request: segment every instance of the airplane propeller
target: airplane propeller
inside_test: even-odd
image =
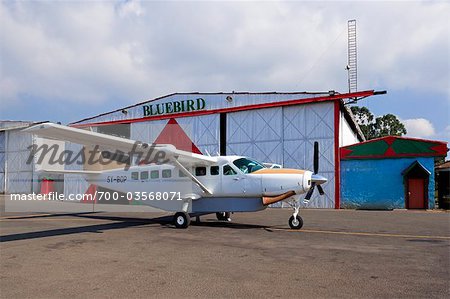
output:
[[[325,194],[322,187],[320,185],[328,181],[327,180],[326,178],[320,175],[318,175],[319,167],[319,143],[316,141],[314,144],[313,168],[313,174],[311,178],[312,183],[310,188],[307,193],[304,199],[305,201],[309,201],[314,191],[314,189],[316,186],[318,190],[320,195],[324,195]]]

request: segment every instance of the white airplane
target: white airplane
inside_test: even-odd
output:
[[[25,131],[45,138],[68,141],[104,151],[120,151],[132,157],[137,155],[155,163],[125,167],[109,170],[94,171],[84,170],[44,170],[50,172],[82,174],[89,183],[126,194],[127,200],[139,200],[143,203],[167,211],[175,212],[174,223],[177,228],[187,228],[190,223],[190,215],[198,216],[212,213],[216,213],[218,220],[230,220],[230,213],[259,211],[265,209],[268,205],[282,201],[288,202],[293,209],[293,213],[289,220],[289,226],[293,229],[300,229],[303,225],[303,219],[299,216],[300,194],[307,193],[303,202],[308,203],[316,186],[321,195],[325,194],[320,184],[326,183],[327,179],[317,174],[318,170],[318,142],[314,143],[314,171],[282,168],[269,168],[251,158],[239,156],[206,156],[178,150],[172,145],[151,145],[137,141],[51,123],[44,123],[25,129]]]

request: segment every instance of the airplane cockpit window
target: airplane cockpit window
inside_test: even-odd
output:
[[[170,178],[172,176],[171,171],[170,169],[165,169],[163,170],[162,171],[162,178]]]
[[[180,169],[179,172],[179,177],[186,177],[186,176]]]
[[[219,166],[211,166],[210,169],[210,174],[213,175],[219,175]]]
[[[195,175],[198,176],[205,176],[206,174],[206,167],[196,167],[195,171]]]
[[[153,172],[152,170],[150,174],[151,178],[152,179],[158,179],[159,177],[159,171],[157,170],[153,170]]]
[[[251,173],[266,167],[257,161],[246,158],[240,158],[233,161],[233,164],[237,167],[244,173]]]
[[[223,174],[226,175],[235,175],[238,173],[229,165],[224,165],[223,168]]]

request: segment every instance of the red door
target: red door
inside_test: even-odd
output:
[[[425,204],[424,183],[424,179],[408,179],[408,186],[409,190],[408,197],[408,208],[411,209],[426,209]]]

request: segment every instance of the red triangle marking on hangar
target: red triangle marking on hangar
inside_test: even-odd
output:
[[[156,144],[170,144],[174,145],[177,149],[199,154],[203,154],[202,153],[174,118],[171,118],[166,125],[154,142]]]

